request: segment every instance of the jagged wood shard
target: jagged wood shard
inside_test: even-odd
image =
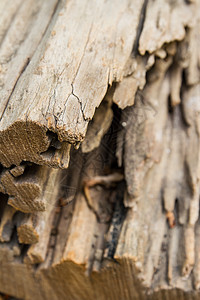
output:
[[[53,209],[56,207],[57,199],[58,201],[57,196],[60,184],[61,176],[61,172],[58,170],[52,169],[47,182],[45,184],[45,188],[43,192],[42,196],[45,200],[46,204],[46,208],[44,212],[39,212],[35,213],[19,218],[18,217],[17,226],[17,230],[18,238],[20,243],[29,244],[34,244],[42,240],[41,236],[44,230],[45,226],[48,226],[49,218]],[[52,190],[52,186],[54,187],[53,192]]]
[[[32,240],[32,244],[27,252],[27,255],[24,260],[26,263],[37,264],[43,262],[45,259],[50,235],[51,231],[56,208],[58,192],[59,192],[60,182],[61,178],[59,170],[53,170],[53,175],[50,180],[48,180],[44,193],[44,197],[48,200],[47,203],[47,207],[45,211],[39,213],[35,216],[34,225],[36,233],[35,236],[36,238],[38,234],[38,242],[34,244]],[[25,223],[18,228],[18,234],[19,240],[25,240],[27,244],[29,240],[28,229],[26,232]],[[53,184],[54,187],[53,190],[51,189]],[[29,219],[29,224],[31,221]],[[32,218],[32,216],[29,217]]]
[[[3,170],[0,177],[0,181],[4,189],[2,192],[9,195],[8,204],[12,206],[16,209],[21,211],[27,213],[38,211],[44,211],[48,204],[48,199],[45,198],[48,192],[51,193],[51,187],[47,184],[51,181],[52,185],[55,179],[55,172],[60,172],[45,166],[27,166],[23,165],[12,168],[8,170],[6,169]]]

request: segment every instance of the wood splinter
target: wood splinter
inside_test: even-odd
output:
[[[0,227],[0,242],[8,242],[10,241],[14,226],[13,219],[13,217],[16,211],[14,208],[8,205],[5,208],[2,219],[1,218]]]
[[[59,192],[60,184],[60,180],[62,172],[57,169],[52,169],[51,174],[48,180],[44,193],[44,197],[47,201],[48,205],[47,206],[46,211],[36,213],[34,217],[30,215],[21,225],[18,229],[18,235],[20,242],[26,243],[26,244],[30,243],[31,245],[28,250],[27,254],[24,258],[24,262],[28,264],[38,264],[44,262],[46,256],[48,251],[48,246],[50,238],[51,233],[52,225],[56,211],[57,201],[57,197]],[[53,192],[51,189],[53,185],[54,187]]]

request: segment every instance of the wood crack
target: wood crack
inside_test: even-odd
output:
[[[132,56],[134,57],[138,54],[138,50],[139,42],[141,35],[144,25],[146,12],[148,0],[144,0],[143,5],[141,9],[138,25],[136,36],[133,47],[132,52]]]
[[[91,0],[75,1],[28,1],[23,5],[31,8],[25,15],[23,10],[15,16],[22,26],[15,29],[7,23],[2,27],[10,39],[9,52],[1,43],[0,51],[6,59],[0,70],[2,91],[0,109],[3,113],[0,124],[0,290],[24,299],[63,299],[67,294],[69,299],[133,299],[147,300],[169,298],[198,299],[200,282],[200,250],[199,181],[200,176],[199,75],[199,2],[169,1],[105,1],[101,0],[97,3]],[[4,102],[10,96],[6,107]]]
[[[79,105],[80,103],[80,108],[84,121],[88,122],[90,119],[85,117],[84,110],[82,106],[82,102],[76,94],[74,94],[74,90],[73,83],[71,84],[72,90],[72,94],[75,98],[76,96],[76,100],[77,98]]]

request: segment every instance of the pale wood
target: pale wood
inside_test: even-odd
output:
[[[8,194],[8,203],[22,211],[35,214],[25,216],[21,213],[13,218],[8,212],[13,210],[1,202],[6,214],[1,215],[2,229],[5,221],[11,219],[18,228],[9,237],[10,241],[0,242],[0,291],[24,299],[130,299],[198,299],[200,282],[199,233],[200,124],[199,119],[200,108],[199,103],[200,88],[199,79],[199,1],[87,1],[50,1],[49,9],[46,1],[29,1],[25,3],[18,1],[10,7],[9,20],[16,14],[16,22],[21,19],[29,6],[30,10],[19,28],[20,33],[15,40],[16,26],[9,27],[9,21],[0,27],[4,41],[1,54],[7,53],[15,67],[9,61],[5,61],[2,79],[5,85],[2,90],[8,94],[1,102],[0,141],[0,155],[1,169],[0,192]],[[24,197],[22,190],[26,190],[30,180],[37,193]],[[8,49],[7,37],[11,39],[17,56],[13,58]],[[27,176],[23,161],[33,162]],[[6,88],[6,78],[10,78],[12,92]],[[9,1],[5,0],[0,5],[5,8]],[[67,170],[49,169],[49,166],[62,168]],[[82,144],[79,150],[71,149],[71,144],[77,148]],[[23,59],[19,60],[19,53],[23,53]],[[37,18],[31,19],[34,10]],[[58,200],[59,193],[64,195]]]
[[[138,22],[143,2],[132,3],[128,1],[106,2],[102,1],[96,2],[85,0],[80,2],[76,1],[66,2],[58,15],[43,52],[39,47],[32,60],[21,75],[13,92],[6,104],[2,103],[1,134],[1,144],[4,148],[0,161],[6,168],[13,164],[18,164],[23,160],[27,160],[42,164],[54,165],[45,154],[51,144],[46,134],[48,130],[56,133],[59,140],[76,144],[83,140],[89,120],[93,117],[96,107],[98,107],[107,91],[108,85],[115,81],[120,81],[123,77],[125,65],[131,53],[133,44],[136,39]],[[56,61],[51,60],[56,52]],[[12,111],[17,105],[19,110]],[[15,138],[14,148],[12,142]],[[112,11],[112,18],[109,17]],[[10,139],[11,144],[7,143]],[[59,104],[56,103],[59,98]]]
[[[9,242],[11,238],[12,233],[14,225],[12,221],[14,215],[16,211],[15,209],[9,206],[6,206],[1,219],[0,228],[0,241],[3,242]]]
[[[113,119],[113,112],[111,108],[112,102],[112,92],[110,91],[107,96],[106,98],[96,110],[95,114],[93,118],[92,123],[89,124],[86,136],[81,146],[83,153],[87,153],[98,147],[100,143],[102,138],[106,133],[110,127],[111,124]]]
[[[146,15],[139,43],[139,51],[143,56],[147,50],[150,54],[157,50],[161,48],[165,43],[169,43],[175,40],[181,40],[185,37],[186,31],[185,32],[186,23],[189,27],[193,27],[195,23],[195,18],[198,14],[197,10],[199,5],[198,1],[192,5],[188,5],[187,1],[177,1],[173,2],[166,0],[161,2],[158,0],[156,1],[147,3]]]

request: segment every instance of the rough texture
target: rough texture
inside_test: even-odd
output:
[[[45,211],[48,204],[48,193],[51,193],[53,185],[55,181],[55,170],[45,166],[40,167],[36,165],[22,165],[9,169],[4,169],[1,174],[0,179],[0,183],[2,187],[1,192],[9,195],[8,204],[12,206],[16,209],[26,213],[41,211]],[[56,172],[59,173],[58,169]]]
[[[15,1],[3,0],[0,4],[0,109],[1,113],[0,130],[0,291],[24,299],[70,299],[188,299],[198,299],[200,286],[199,225],[200,129],[199,117],[200,77],[199,35],[200,17],[200,2],[179,0],[145,1],[128,0],[124,1],[34,1]]]
[[[46,30],[46,34],[40,44],[34,45],[36,49],[33,57],[22,73],[8,99],[1,102],[1,107],[2,114],[0,124],[1,129],[0,140],[0,162],[7,167],[13,164],[18,164],[23,160],[27,160],[42,164],[54,165],[50,158],[56,154],[56,149],[49,154],[48,150],[51,144],[51,140],[47,134],[49,130],[57,134],[59,141],[64,141],[76,144],[83,140],[89,120],[93,117],[96,107],[98,107],[107,91],[108,85],[115,81],[119,81],[123,78],[125,65],[131,53],[133,44],[136,38],[137,27],[142,6],[142,2],[119,1],[116,3],[100,1],[96,3],[86,0],[80,5],[79,1],[71,1],[64,3],[51,29]],[[112,11],[112,18],[109,17]],[[55,165],[60,166],[59,162]]]

